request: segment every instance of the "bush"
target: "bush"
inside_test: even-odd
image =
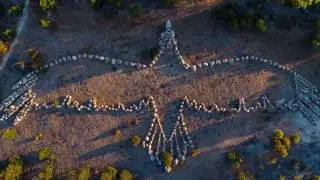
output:
[[[38,154],[39,161],[40,160],[46,160],[44,159],[54,160],[55,158],[55,157],[53,153],[49,147],[45,147],[41,149],[40,150]]]
[[[6,54],[8,52],[9,48],[8,44],[7,44],[0,40],[0,56],[2,56]]]
[[[261,32],[265,32],[266,30],[266,28],[264,20],[260,19],[258,19],[255,23],[255,27]]]
[[[300,143],[300,134],[297,132],[296,131],[292,137],[292,142],[296,145]],[[320,45],[320,42],[319,43]]]
[[[119,180],[132,180],[133,179],[133,175],[130,171],[126,170],[122,170],[119,176]]]
[[[6,168],[6,169],[1,172],[0,173],[0,179],[6,180],[10,180],[21,179],[21,176],[23,172],[23,164],[22,160],[19,155],[15,155],[10,158],[9,158],[7,167]]]
[[[142,6],[140,4],[136,3],[133,3],[129,5],[128,10],[129,14],[132,16],[138,16],[140,15],[142,10]]]
[[[139,136],[135,135],[131,138],[131,141],[134,146],[138,146],[140,144],[141,138]]]
[[[306,8],[311,6],[314,5],[318,4],[319,2],[311,0],[290,0],[290,3],[293,7],[298,8],[306,9]]]
[[[67,177],[68,180],[72,180],[76,179],[77,175],[77,171],[75,170],[71,170],[67,172],[69,173],[67,175],[68,179]]]
[[[45,11],[56,8],[57,6],[57,1],[55,0],[40,0],[40,5],[41,9]]]
[[[279,180],[285,180],[285,176],[282,176],[282,174],[279,178]]]
[[[239,153],[235,151],[231,151],[233,152],[228,152],[227,155],[228,160],[235,162],[240,162],[240,163],[244,161],[243,158],[240,153]]]
[[[240,173],[239,171],[238,178],[236,179],[241,180],[247,180],[248,179],[246,174],[244,173],[246,172],[241,171]]]
[[[11,140],[17,137],[17,133],[16,129],[12,128],[9,128],[7,129],[3,132],[2,137],[7,140]]]
[[[52,23],[51,20],[47,19],[48,18],[44,18],[40,20],[40,24],[42,28],[49,28],[50,27]]]
[[[5,29],[2,33],[3,38],[7,40],[12,40],[15,36],[16,33],[15,30],[11,29]]]
[[[58,108],[60,106],[60,102],[59,99],[55,99],[52,103],[52,105],[56,108]]]
[[[100,179],[103,180],[115,180],[116,178],[116,174],[117,176],[118,171],[117,169],[111,166],[110,166],[108,167],[107,167],[106,171],[102,173]]]
[[[91,169],[87,164],[87,166],[80,168],[80,171],[78,176],[78,180],[89,180],[91,176]]]
[[[320,40],[318,39],[313,39],[312,42],[312,46],[316,48],[320,48]]]
[[[54,165],[51,163],[47,163],[49,164],[46,164],[45,168],[38,174],[38,178],[41,179],[45,180],[49,180],[53,178],[54,170]]]
[[[171,167],[171,165],[173,161],[173,157],[170,152],[162,152],[161,155],[162,160],[164,167]]]
[[[272,138],[275,139],[282,139],[284,136],[284,132],[282,130],[278,129],[276,129],[275,132],[276,133],[274,133]]]
[[[295,176],[294,175],[293,180],[301,180],[301,176]]]
[[[156,48],[151,48],[150,51],[151,56],[152,60],[154,60],[158,57],[160,56],[160,51]]]
[[[314,175],[313,180],[320,180],[320,176],[315,176]]]
[[[20,16],[22,12],[22,8],[18,7],[20,6],[13,5],[15,6],[11,6],[8,11],[10,14],[14,14],[15,15]]]
[[[124,1],[122,0],[106,0],[107,5],[113,9],[113,10],[116,9],[122,9],[124,5]]]
[[[268,157],[268,164],[272,166],[275,166],[278,160],[278,159],[274,157],[270,157],[269,159]]]
[[[120,129],[117,128],[116,130],[115,128],[114,135],[116,138],[121,138],[122,136],[122,131],[121,133]]]

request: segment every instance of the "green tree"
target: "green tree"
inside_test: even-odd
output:
[[[124,4],[124,1],[122,0],[106,0],[107,5],[113,9],[113,10],[118,9],[119,9],[123,8]]]
[[[11,140],[15,138],[16,138],[17,134],[17,130],[13,128],[9,128],[7,129],[3,132],[2,137],[7,140]]]
[[[162,152],[161,157],[162,157],[162,161],[164,165],[164,167],[171,167],[171,165],[173,161],[173,157],[170,152]]]
[[[40,0],[40,5],[41,9],[45,11],[56,8],[57,6],[57,1],[55,0]]]
[[[134,146],[138,146],[140,144],[141,140],[141,138],[139,136],[135,135],[131,138],[131,141]]]
[[[255,22],[255,27],[261,32],[265,32],[266,30],[266,26],[264,21],[265,20],[259,19]]]
[[[0,179],[7,180],[15,180],[20,179],[23,172],[23,162],[20,156],[16,155],[15,155],[10,158],[9,157],[8,163],[8,167],[7,165],[6,169],[1,172],[0,173]]]
[[[39,150],[41,151],[38,152],[38,156],[39,160],[46,160],[44,159],[54,160],[55,158],[54,154],[53,153],[49,147],[45,147]]]
[[[122,170],[120,173],[119,178],[119,180],[133,180],[133,175],[130,171],[126,170]]]
[[[90,166],[87,165],[81,168],[80,169],[79,175],[78,176],[78,180],[89,180],[91,176],[91,170]]]
[[[109,166],[101,175],[100,179],[103,180],[115,180],[116,178],[116,174],[117,176],[118,171],[115,167]]]
[[[44,180],[49,180],[53,179],[54,171],[54,165],[50,162],[48,162],[45,167],[38,175],[39,179]]]

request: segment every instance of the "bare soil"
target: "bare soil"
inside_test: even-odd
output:
[[[57,155],[56,175],[62,177],[70,170],[88,164],[96,170],[101,170],[108,164],[130,169],[141,179],[229,179],[233,177],[230,164],[226,163],[224,153],[238,147],[250,148],[248,143],[257,137],[261,142],[263,148],[252,150],[257,153],[266,152],[270,145],[267,140],[276,127],[289,131],[300,128],[284,114],[244,113],[229,115],[214,114],[210,115],[189,111],[186,115],[188,125],[197,148],[203,152],[200,156],[193,158],[189,157],[182,168],[178,168],[168,175],[154,163],[150,161],[146,151],[142,147],[132,148],[128,139],[133,135],[145,136],[152,115],[147,111],[137,114],[118,114],[114,113],[98,114],[75,113],[70,111],[44,111],[42,112],[31,112],[17,127],[20,136],[14,141],[0,140],[0,161],[3,161],[15,153],[25,156],[27,166],[24,178],[29,179],[40,171],[44,163],[37,160],[37,152],[42,147],[49,146]],[[261,56],[291,67],[302,74],[318,87],[320,87],[319,74],[320,62],[318,52],[306,48],[302,42],[306,33],[298,30],[291,31],[280,31],[272,28],[266,33],[242,31],[238,32],[231,31],[217,24],[214,20],[210,19],[209,12],[199,5],[187,8],[189,4],[173,10],[159,9],[149,13],[159,13],[163,15],[157,19],[157,16],[148,14],[153,17],[138,25],[128,18],[119,17],[115,20],[107,20],[98,12],[94,12],[84,1],[69,5],[61,6],[55,16],[59,26],[55,31],[41,29],[38,24],[40,18],[32,12],[12,58],[24,58],[28,47],[39,48],[49,62],[62,56],[84,52],[94,53],[133,61],[148,62],[146,52],[151,48],[156,46],[165,21],[172,14],[180,14],[173,21],[173,27],[177,35],[180,49],[187,61],[193,63],[205,61],[209,58],[218,58],[244,54]],[[80,60],[74,63],[57,66],[41,77],[34,90],[37,94],[36,102],[48,102],[68,94],[83,103],[89,98],[98,97],[98,103],[109,104],[121,102],[127,104],[133,103],[149,95],[154,96],[160,112],[160,117],[168,135],[177,114],[177,103],[185,96],[207,104],[215,103],[225,106],[243,96],[249,104],[253,104],[261,94],[267,93],[273,101],[294,98],[294,87],[290,76],[257,64],[220,65],[213,69],[195,73],[184,71],[175,58],[166,55],[161,58],[156,67],[139,71],[121,66],[117,66],[122,72],[113,71],[110,64]],[[10,86],[23,75],[10,67],[10,61],[8,68],[0,74],[2,98],[8,96]],[[139,126],[132,126],[128,124],[129,119],[142,117],[143,123]],[[120,128],[124,135],[122,139],[116,139],[113,135],[114,128]],[[35,141],[31,138],[40,132],[44,135],[40,141]],[[7,123],[0,126],[7,127]],[[188,11],[197,12],[193,14]]]

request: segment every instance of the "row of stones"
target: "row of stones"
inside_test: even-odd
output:
[[[266,64],[271,66],[282,70],[287,71],[292,74],[296,74],[294,71],[278,63],[271,60],[268,60],[261,57],[253,56],[244,56],[225,59],[220,60],[220,59],[202,63],[193,65],[188,64],[184,61],[182,57],[179,56],[178,58],[181,62],[184,65],[185,69],[191,69],[192,71],[196,71],[199,69],[206,67],[213,67],[214,65],[227,64],[233,64],[237,62],[245,61],[250,60]]]
[[[45,110],[52,109],[61,109],[65,107],[69,109],[73,109],[79,112],[83,111],[88,112],[97,112],[116,111],[133,112],[137,112],[148,106],[149,102],[148,100],[143,99],[136,104],[130,105],[131,106],[126,106],[122,103],[115,104],[111,105],[98,105],[97,102],[96,98],[94,98],[90,99],[88,105],[81,104],[76,100],[72,100],[72,96],[68,95],[67,95],[62,99],[62,103],[56,104],[53,102],[48,104],[46,103],[39,104],[34,102],[35,110],[47,109]]]
[[[35,72],[39,72],[39,70],[46,69],[50,67],[72,61],[75,61],[79,59],[83,59],[97,60],[103,62],[110,63],[114,65],[124,65],[134,67],[138,69],[142,69],[147,68],[147,65],[140,63],[118,59],[114,58],[110,58],[106,56],[96,55],[85,53],[76,55],[69,56],[65,56],[58,59],[53,62],[50,63],[43,66],[37,71]]]
[[[166,151],[167,145],[170,143],[169,151],[174,158],[171,166],[164,166],[165,170],[169,173],[171,170],[171,168],[177,166],[179,162],[179,160],[184,161],[187,153],[188,146],[192,148],[194,147],[185,122],[181,119],[177,119],[171,134],[169,138],[166,137],[158,114],[158,110],[155,102],[153,97],[151,95],[150,100],[150,107],[153,111],[153,118],[148,132],[143,142],[143,147],[148,148],[148,153],[150,156],[150,160],[156,161],[159,166],[163,165],[159,157],[160,147],[162,152]],[[181,143],[178,140],[178,134],[182,140],[183,144],[183,149],[181,153],[180,147]],[[153,147],[155,136],[159,136],[155,143],[157,147]]]

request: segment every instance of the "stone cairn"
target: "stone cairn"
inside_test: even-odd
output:
[[[249,56],[235,57],[228,59],[219,59],[194,65],[186,63],[180,53],[171,22],[168,20],[166,24],[166,30],[162,33],[159,42],[160,55],[151,61],[149,65],[98,55],[86,53],[62,57],[57,59],[26,75],[12,86],[12,92],[0,105],[0,121],[4,121],[10,118],[14,118],[14,125],[20,122],[27,114],[31,110],[39,110],[60,109],[65,108],[79,112],[100,112],[113,111],[115,112],[122,111],[130,113],[138,112],[146,108],[152,109],[153,117],[148,131],[143,141],[143,147],[147,149],[152,161],[156,161],[158,165],[163,166],[160,156],[160,152],[169,151],[174,158],[171,167],[164,167],[167,172],[170,172],[172,168],[178,165],[180,161],[184,161],[187,155],[188,150],[194,146],[184,119],[184,111],[190,108],[196,111],[201,111],[207,113],[222,112],[237,113],[242,111],[246,113],[270,110],[275,110],[283,112],[290,111],[300,111],[310,122],[315,124],[320,117],[320,95],[316,87],[314,86],[300,75],[292,70],[271,60],[255,56]],[[246,107],[244,98],[239,98],[239,106],[230,108],[220,107],[215,104],[209,106],[203,103],[199,103],[186,97],[182,99],[178,112],[177,118],[172,131],[169,137],[166,136],[159,118],[158,110],[154,98],[150,96],[133,105],[125,105],[121,103],[110,105],[98,105],[96,98],[90,99],[88,105],[80,104],[77,100],[73,100],[71,95],[65,96],[60,104],[52,103],[48,103],[39,104],[34,101],[36,94],[32,92],[32,88],[39,78],[40,73],[44,70],[63,63],[75,61],[79,59],[87,59],[104,63],[109,63],[134,67],[138,69],[142,69],[154,66],[163,53],[167,53],[176,56],[186,70],[198,71],[203,68],[211,68],[223,64],[229,64],[244,63],[250,61],[261,63],[276,68],[293,76],[296,92],[293,103],[272,103],[267,96],[263,95],[254,107]]]

